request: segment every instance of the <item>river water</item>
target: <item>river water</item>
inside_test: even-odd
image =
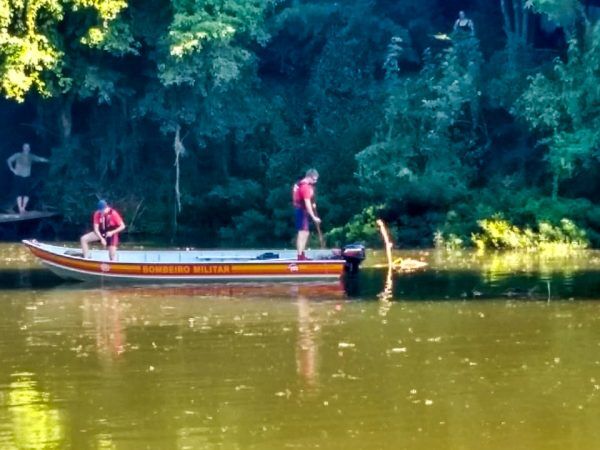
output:
[[[104,288],[60,281],[44,270],[17,243],[0,245],[0,449],[401,449],[566,449],[597,448],[600,437],[600,253],[589,251],[566,256],[449,254],[413,251],[410,256],[430,263],[426,271],[388,276],[385,269],[366,268],[357,280],[343,284],[259,284],[121,287]],[[372,253],[368,266],[377,265],[382,256]]]

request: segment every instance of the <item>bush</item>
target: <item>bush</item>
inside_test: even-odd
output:
[[[346,242],[355,242],[374,243],[379,241],[379,230],[376,221],[378,219],[381,207],[377,206],[371,206],[366,208],[360,213],[356,215],[344,226],[335,228],[326,233],[328,240],[334,242],[336,246]]]
[[[493,218],[477,221],[483,232],[472,234],[472,242],[480,249],[523,249],[530,250],[579,249],[586,248],[589,244],[585,231],[579,228],[572,220],[562,218],[559,225],[555,226],[548,222],[542,221],[538,223],[537,232],[528,227],[522,229],[497,216]]]

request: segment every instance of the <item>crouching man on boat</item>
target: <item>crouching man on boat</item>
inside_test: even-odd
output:
[[[126,227],[120,214],[115,209],[111,208],[105,200],[98,201],[97,209],[93,215],[93,231],[82,236],[80,239],[84,259],[89,257],[89,243],[100,241],[103,247],[108,247],[110,261],[116,260],[116,252],[119,240],[119,233],[125,229]]]
[[[293,202],[295,214],[295,224],[297,232],[297,239],[296,244],[297,246],[298,260],[306,260],[305,251],[306,246],[309,236],[309,216],[316,224],[320,224],[321,220],[316,214],[316,205],[313,204],[314,196],[314,187],[318,180],[319,175],[316,169],[309,169],[306,173],[304,178],[297,182],[293,187]]]

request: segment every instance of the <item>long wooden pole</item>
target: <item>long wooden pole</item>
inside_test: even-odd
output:
[[[325,243],[321,229],[320,225],[321,224],[315,221],[315,225],[318,235],[321,249],[325,249]],[[317,209],[316,208],[316,204],[313,204],[313,210],[314,214],[318,217]]]
[[[381,219],[377,219],[376,223],[378,225],[385,244],[386,255],[388,263],[388,268],[391,270],[394,266],[392,258],[392,254],[391,250],[393,245],[389,237],[389,234],[386,228],[384,223]]]
[[[384,306],[380,310],[380,315],[385,316],[391,306],[391,300],[393,297],[393,269],[394,265],[392,259],[392,255],[391,250],[393,245],[389,237],[389,234],[382,220],[378,219],[376,222],[379,228],[385,244],[386,255],[388,263],[388,269],[384,289],[378,296]]]
[[[321,250],[325,248],[325,244],[323,236],[320,225],[319,223],[315,222],[315,224],[318,234]]]

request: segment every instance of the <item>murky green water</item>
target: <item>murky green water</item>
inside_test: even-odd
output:
[[[567,257],[446,255],[413,252],[412,257],[428,260],[431,268],[420,273],[395,275],[386,290],[386,270],[365,270],[359,279],[347,285],[219,285],[105,288],[61,283],[42,269],[18,245],[3,245],[0,254],[0,449],[271,449],[294,448],[357,449],[597,448],[600,437],[600,257],[593,251]]]

